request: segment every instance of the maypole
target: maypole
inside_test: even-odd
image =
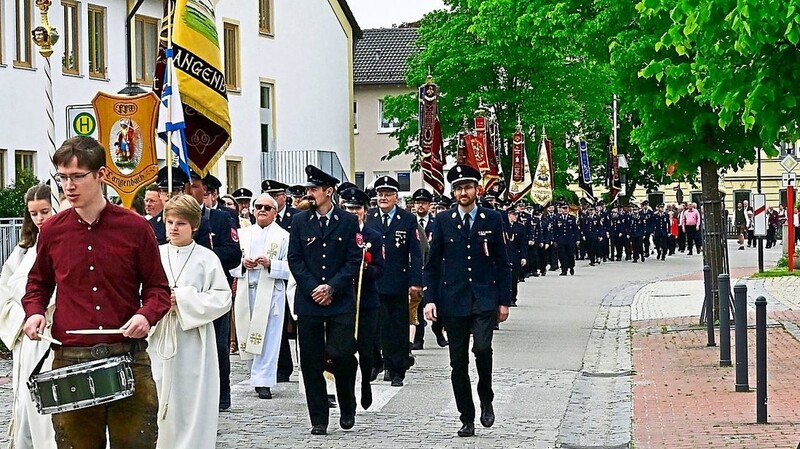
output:
[[[35,28],[32,32],[32,39],[35,45],[39,46],[39,52],[44,59],[44,71],[46,80],[45,84],[46,104],[46,112],[48,119],[48,123],[47,133],[49,146],[48,151],[51,163],[49,168],[49,172],[51,188],[51,201],[53,209],[57,211],[59,206],[59,187],[57,175],[57,169],[53,161],[54,154],[56,150],[55,131],[54,110],[52,86],[52,79],[50,57],[53,53],[52,45],[55,45],[59,38],[57,30],[49,24],[48,13],[52,0],[36,0],[35,4],[40,9],[41,21],[41,25]]]
[[[170,197],[173,189],[173,152],[172,148],[173,136],[172,126],[167,129],[167,140],[165,148],[165,159],[167,170],[167,181],[169,192]],[[167,38],[166,53],[173,52],[172,31],[173,33],[173,16],[174,12],[173,5],[173,0],[168,0],[167,29]],[[171,79],[175,74],[172,66],[174,63],[173,59],[167,54],[167,65],[164,83],[170,85],[172,89],[176,88],[175,80]],[[167,123],[172,123],[172,111],[174,102],[170,97],[167,110]]]

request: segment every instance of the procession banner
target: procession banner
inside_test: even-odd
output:
[[[155,148],[155,131],[159,101],[155,94],[149,93],[137,96],[119,96],[102,92],[98,92],[92,101],[98,124],[99,141],[106,151],[106,166],[109,172],[105,180],[119,195],[125,207],[130,207],[138,189],[156,180],[158,169]]]
[[[606,166],[606,186],[609,190],[609,203],[616,201],[621,191],[621,182],[619,174],[619,162],[616,147],[612,144],[611,148],[609,149],[608,158]]]
[[[578,181],[579,186],[590,198],[593,203],[596,199],[593,194],[592,180],[589,159],[587,143],[582,138],[579,142],[579,169],[580,171]]]
[[[174,61],[178,82],[181,86],[186,142],[190,167],[204,177],[231,143],[231,125],[225,80],[215,16],[215,6],[219,0],[165,0],[162,30],[156,67],[156,74],[165,74],[168,24],[173,23],[172,42],[174,50]],[[153,90],[161,97],[164,79],[156,79]],[[173,20],[168,19],[169,10],[174,13]]]
[[[532,187],[532,179],[530,169],[528,162],[525,140],[525,135],[522,130],[522,125],[518,122],[516,130],[512,137],[512,154],[510,184],[508,190],[508,198],[513,202],[519,201],[529,193]]]
[[[549,145],[549,141],[543,136],[539,149],[536,168],[533,175],[533,183],[530,194],[531,200],[536,204],[544,206],[553,201],[553,175],[551,157],[551,151]]]
[[[500,170],[498,161],[499,157],[498,153],[500,146],[500,135],[499,126],[496,117],[493,113],[489,118],[486,124],[487,127],[485,136],[486,146],[487,160],[489,168],[488,172],[483,173],[483,183],[485,192],[492,192],[496,196],[499,189],[494,188],[500,179]]]
[[[441,195],[444,191],[444,172],[445,158],[443,142],[438,114],[438,99],[439,89],[437,85],[433,83],[433,79],[429,76],[426,84],[419,88],[419,129],[421,152],[421,166],[423,174],[423,181],[431,186],[434,191]]]

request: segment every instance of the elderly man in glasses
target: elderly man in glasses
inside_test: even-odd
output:
[[[234,304],[237,336],[241,358],[248,361],[250,372],[250,382],[260,399],[272,399],[271,389],[277,382],[278,360],[281,342],[285,308],[285,281],[289,279],[290,274],[287,259],[290,234],[275,222],[278,205],[275,199],[267,193],[263,193],[254,201],[255,225],[244,228],[240,231],[239,242],[242,253],[242,270]]]

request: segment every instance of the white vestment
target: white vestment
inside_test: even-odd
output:
[[[274,222],[263,229],[258,225],[240,229],[239,241],[244,257],[252,259],[263,256],[270,260],[270,268],[267,269],[260,265],[256,269],[244,270],[240,277],[234,307],[237,337],[239,344],[239,353],[241,358],[248,361],[251,373],[250,384],[255,387],[273,387],[277,381],[277,366],[284,322],[285,302],[285,282],[291,276],[287,260],[289,233]]]
[[[154,328],[149,338],[148,352],[151,358],[153,377],[157,387],[159,403],[157,449],[213,449],[216,443],[218,423],[218,407],[220,383],[215,333],[213,321],[228,312],[231,306],[231,291],[219,259],[213,251],[192,242],[189,246],[177,247],[167,244],[160,246],[160,256],[167,278],[175,293],[176,304]]]
[[[36,259],[36,247],[25,249],[17,246],[4,264],[0,276],[0,337],[7,348],[12,349],[12,384],[14,401],[9,424],[10,436],[8,448],[23,449],[56,448],[55,437],[50,415],[39,414],[29,392],[26,381],[51,343],[43,341],[33,341],[27,338],[22,331],[25,319],[25,314],[21,302],[26,289],[28,274]],[[41,371],[50,371],[52,364],[52,354],[43,365]],[[47,311],[48,323],[51,323],[54,306],[52,299]],[[50,334],[49,324],[45,334]]]

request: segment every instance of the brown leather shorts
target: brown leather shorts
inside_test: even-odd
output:
[[[418,308],[422,300],[422,293],[421,292],[413,294],[410,294],[409,309],[409,325],[419,325],[418,314]]]

